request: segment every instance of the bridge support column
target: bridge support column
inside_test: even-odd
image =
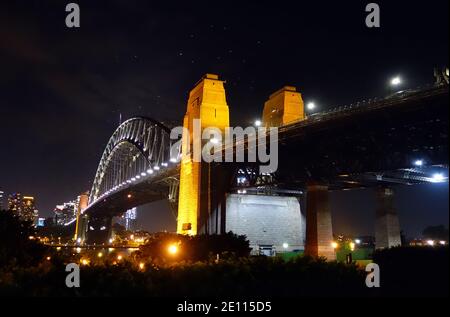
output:
[[[217,128],[224,135],[225,128],[229,126],[229,111],[225,96],[224,81],[220,80],[217,75],[211,74],[206,74],[190,92],[186,113],[184,117],[183,125],[185,129],[183,133],[182,152],[180,175],[179,196],[177,226],[177,233],[182,234],[197,235],[204,227],[206,233],[207,225],[206,221],[210,215],[211,209],[210,167],[207,163],[202,161],[201,156],[202,145],[210,141],[202,140],[202,134],[205,129],[210,128]],[[200,123],[199,133],[193,133],[196,129],[196,123]]]
[[[306,239],[305,254],[310,256],[319,257],[326,257],[330,262],[336,259],[335,251],[332,245],[333,240],[331,210],[330,212],[328,186],[316,184],[310,184],[307,186],[306,201]]]
[[[87,216],[82,214],[82,211],[88,206],[88,202],[89,196],[87,192],[80,195],[79,198],[76,216],[76,224],[74,240],[75,240],[80,243],[85,241],[86,237],[87,225]]]
[[[88,224],[87,237],[87,244],[91,245],[94,244],[100,244],[107,243],[111,237],[112,233],[112,216],[104,216],[102,217],[90,217]]]
[[[400,229],[398,215],[394,203],[394,192],[392,188],[384,187],[379,187],[376,192],[378,205],[376,211],[375,239],[376,249],[388,248],[401,245]]]

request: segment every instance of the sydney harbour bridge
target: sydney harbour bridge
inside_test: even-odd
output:
[[[448,78],[429,86],[338,107],[307,116],[301,95],[294,87],[287,86],[272,94],[264,106],[261,126],[278,128],[278,169],[269,173],[260,173],[261,162],[251,162],[247,159],[230,162],[194,162],[187,143],[193,142],[170,138],[171,129],[154,119],[143,117],[132,118],[122,123],[113,133],[102,155],[89,196],[85,197],[77,216],[76,235],[78,243],[107,243],[111,235],[112,218],[133,207],[167,198],[177,216],[177,232],[181,234],[220,233],[231,231],[249,236],[252,244],[272,244],[278,246],[286,240],[290,245],[304,248],[307,254],[333,259],[331,209],[328,196],[330,190],[347,190],[355,188],[376,188],[377,200],[375,231],[377,247],[388,247],[400,244],[400,228],[394,202],[396,186],[448,181]],[[191,131],[193,120],[202,119],[201,128],[213,126],[222,131],[229,126],[229,110],[238,111],[227,105],[224,84],[217,75],[207,74],[195,86],[190,93],[183,125]],[[242,141],[247,151],[251,146],[249,136]],[[305,208],[291,207],[301,200]],[[266,151],[270,152],[270,140],[267,135]],[[235,156],[236,144],[232,149]]]

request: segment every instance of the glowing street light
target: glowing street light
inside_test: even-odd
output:
[[[399,76],[395,76],[397,77],[392,78],[390,83],[391,83],[392,86],[397,86],[401,84],[402,82],[401,78]]]
[[[254,123],[254,124],[256,127],[260,127],[262,124],[263,123],[259,120],[256,120]]]
[[[434,246],[435,242],[432,240],[428,240],[426,241],[427,245],[432,246]]]
[[[168,248],[168,250],[169,254],[174,255],[178,253],[178,246],[175,244],[171,244]]]
[[[417,160],[414,162],[414,165],[419,167],[422,166],[423,166],[423,160],[419,160],[421,159]]]
[[[443,174],[441,173],[434,173],[432,177],[431,182],[436,183],[444,182],[445,178]]]
[[[350,250],[353,251],[355,250],[355,243],[354,242],[350,242],[349,247],[350,245]]]
[[[316,106],[314,102],[311,102],[307,103],[307,109],[309,110],[313,110],[317,107]]]
[[[338,243],[334,241],[331,243],[331,246],[334,248],[332,249],[337,249],[338,247]]]
[[[103,253],[101,252],[100,251],[97,255],[98,259],[99,258],[103,257]]]

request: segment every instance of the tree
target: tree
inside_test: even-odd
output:
[[[32,265],[37,263],[42,260],[47,249],[46,247],[34,240],[35,233],[35,229],[30,221],[23,221],[12,212],[10,211],[0,211],[0,266],[11,264],[28,265]]]

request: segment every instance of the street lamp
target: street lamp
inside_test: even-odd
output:
[[[173,255],[177,254],[178,250],[178,246],[175,244],[171,244],[168,248],[168,250],[169,254]]]
[[[422,166],[423,166],[423,160],[419,160],[421,159],[417,160],[414,162],[414,165],[419,167]]]
[[[315,109],[316,107],[315,103],[314,102],[311,102],[307,103],[307,109],[311,111]]]
[[[402,82],[401,78],[399,76],[395,76],[397,77],[392,78],[390,83],[391,83],[392,86],[397,86],[401,84]]]

